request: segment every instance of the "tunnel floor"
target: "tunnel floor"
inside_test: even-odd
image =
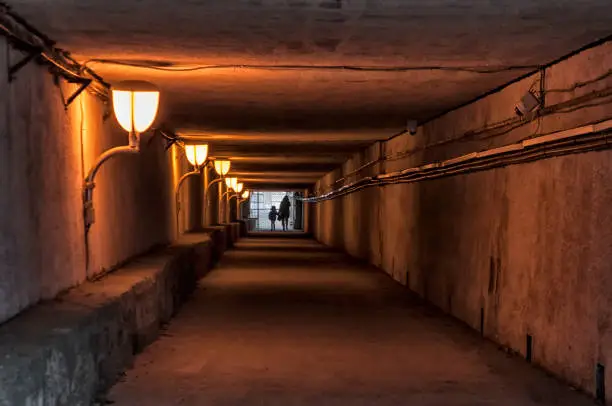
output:
[[[193,296],[158,340],[137,357],[135,365],[108,394],[108,400],[117,405],[406,405],[470,405],[594,405],[592,401],[517,358],[507,355],[466,327],[423,303],[384,274],[307,239],[258,237],[242,240],[200,284]]]

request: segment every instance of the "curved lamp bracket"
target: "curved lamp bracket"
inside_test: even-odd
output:
[[[208,192],[209,188],[214,184],[221,182],[224,180],[224,177],[222,176],[218,178],[213,180],[210,182],[208,184],[205,191]]]
[[[187,173],[186,173],[180,177],[175,191],[176,207],[177,211],[180,211],[180,194],[179,194],[181,186],[184,182],[184,181],[190,177],[200,175],[200,170],[199,168]]]
[[[93,204],[93,193],[95,186],[95,177],[102,165],[111,158],[119,155],[132,154],[136,154],[140,151],[139,144],[139,136],[136,132],[129,136],[130,145],[111,148],[99,156],[89,171],[87,176],[84,181],[83,192],[83,204],[85,228],[87,232],[91,226],[95,221],[95,214]]]
[[[228,197],[228,200],[230,200],[234,198],[234,197],[238,197],[238,193],[233,192],[233,190],[229,189],[231,190],[226,191],[222,196],[222,200],[223,199],[229,194],[231,194],[233,193],[233,195]]]

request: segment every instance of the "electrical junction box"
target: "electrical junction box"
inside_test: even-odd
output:
[[[532,111],[538,107],[540,103],[540,101],[532,91],[527,93],[515,107],[515,111],[518,116],[523,116]]]

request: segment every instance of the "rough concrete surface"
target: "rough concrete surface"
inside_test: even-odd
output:
[[[137,0],[77,2],[73,0],[6,0],[13,9],[110,82],[138,78],[153,82],[162,89],[160,121],[182,133],[199,133],[198,139],[212,142],[214,154],[243,158],[258,158],[258,162],[237,162],[244,171],[265,171],[266,175],[248,181],[253,184],[300,185],[315,183],[316,179],[298,180],[302,174],[311,171],[321,157],[326,163],[318,168],[326,172],[372,141],[385,139],[405,128],[407,119],[424,121],[446,110],[466,102],[589,43],[611,34],[612,4],[609,0],[568,0],[546,1],[522,0],[468,1],[444,0]],[[473,67],[496,72],[471,72],[447,70],[458,67]],[[162,71],[166,68],[188,68],[196,65],[209,67],[202,70]],[[139,67],[101,63],[100,58],[135,64]],[[397,71],[397,67],[425,67],[419,70]],[[281,169],[273,162],[280,157],[285,162]],[[291,180],[275,175],[280,172],[292,175]],[[310,69],[314,66],[333,66],[333,69]],[[299,158],[306,160],[302,167],[296,167]],[[367,68],[354,70],[344,66]],[[373,72],[370,67],[384,68]]]
[[[532,405],[587,406],[592,402],[519,359],[506,355],[462,325],[426,305],[383,273],[356,263],[344,255],[306,239],[278,238],[242,239],[223,259],[220,265],[202,280],[192,299],[172,322],[163,336],[137,357],[134,366],[106,397],[117,406],[226,405],[453,405],[475,406],[494,405],[525,406]]]
[[[0,323],[42,299],[48,299],[96,274],[113,268],[132,257],[169,242],[180,232],[192,229],[197,221],[197,188],[184,187],[181,193],[184,218],[177,227],[175,219],[174,188],[178,178],[187,170],[186,160],[174,147],[170,154],[164,150],[164,142],[143,133],[141,152],[136,155],[115,157],[104,164],[95,179],[94,202],[96,221],[89,231],[86,254],[82,199],[83,180],[98,155],[112,147],[127,144],[127,136],[111,115],[107,121],[103,118],[109,107],[85,91],[65,110],[62,97],[68,98],[77,88],[61,79],[59,88],[54,82],[54,77],[44,68],[32,62],[19,71],[12,82],[8,82],[8,68],[25,56],[8,46],[4,37],[0,38]]]
[[[317,239],[369,261],[429,301],[499,343],[523,354],[527,352],[527,335],[532,337],[533,361],[556,375],[594,395],[596,391],[596,366],[612,366],[609,304],[612,299],[610,277],[612,270],[612,220],[609,208],[612,201],[612,189],[608,180],[612,174],[610,150],[571,155],[424,182],[368,189],[342,198],[318,204],[315,209]],[[360,176],[372,176],[382,170],[395,171],[505,145],[538,135],[585,125],[612,117],[609,99],[598,99],[587,108],[547,116],[499,136],[465,136],[466,132],[512,117],[514,104],[540,77],[528,78],[484,99],[448,114],[426,125],[416,136],[403,135],[385,143],[382,150],[390,159],[380,168],[363,171]],[[546,70],[546,89],[563,89],[604,76],[612,65],[612,44],[608,43],[575,56]],[[608,77],[567,92],[551,92],[545,97],[548,106],[590,93],[610,89],[612,78]],[[350,159],[342,168],[326,175],[317,186],[324,188],[376,157],[376,145]],[[612,375],[607,367],[604,379],[608,389],[612,384]]]
[[[193,234],[183,238],[179,243],[160,252],[136,259],[127,266],[96,282],[86,283],[55,300],[38,305],[0,327],[0,406],[91,406],[100,394],[118,379],[123,370],[132,362],[134,355],[157,337],[163,324],[167,323],[196,285],[197,279],[210,269],[211,238],[204,234]]]
[[[125,0],[119,4],[101,0],[91,0],[83,4],[70,1],[10,0],[11,5],[83,61],[93,58],[112,58],[162,64],[174,63],[227,64],[273,64],[392,66],[485,66],[543,64],[610,33],[610,3],[605,0],[538,2],[519,0],[460,2],[448,0],[423,1],[329,0],[290,1],[280,0],[173,1],[153,0]],[[174,125],[191,125],[204,130],[239,128],[246,130],[274,126],[296,131],[299,126],[329,128],[340,123],[350,132],[357,122],[366,128],[382,128],[386,125],[403,126],[408,116],[420,119],[468,100],[520,75],[523,71],[483,75],[449,72],[371,72],[293,70],[265,72],[260,70],[232,69],[216,71],[172,73],[90,64],[110,79],[146,75],[160,85],[168,96],[169,116]],[[312,139],[316,143],[316,130]]]

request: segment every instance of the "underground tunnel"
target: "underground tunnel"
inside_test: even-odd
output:
[[[612,3],[608,0],[555,1],[353,0],[88,0],[0,0],[0,406],[181,405],[610,405],[612,335]]]

